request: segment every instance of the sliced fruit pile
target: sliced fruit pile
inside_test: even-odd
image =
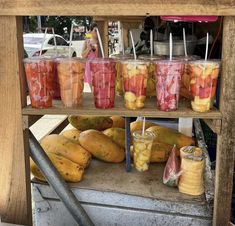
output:
[[[190,83],[190,87],[191,93],[194,99],[191,103],[192,107],[193,110],[199,112],[205,112],[210,110],[211,104],[215,95],[216,91],[217,80],[219,73],[219,62],[212,61],[195,61],[190,63],[189,62],[189,67],[191,78]]]
[[[60,87],[61,95],[61,99],[63,103],[66,107],[75,107],[81,104],[82,100],[82,96],[84,85],[84,81],[85,63],[77,59],[60,59],[58,62],[57,68],[58,72]]]
[[[53,87],[54,69],[54,64],[53,60],[37,59],[39,60],[35,60],[25,61],[25,69],[30,96],[31,102],[32,107],[39,108],[48,108],[52,106]]]
[[[105,108],[110,108],[114,107],[115,95],[115,88],[116,68],[115,69],[116,64],[115,61],[111,61],[105,60],[103,61],[94,61],[90,63],[93,91],[94,96],[95,100],[95,106],[98,108],[107,109]]]
[[[170,111],[177,110],[178,106],[179,94],[181,78],[182,74],[184,70],[184,63],[179,61],[180,62],[161,61],[160,62],[156,64],[156,77],[157,83],[156,87],[157,93],[157,105],[160,110],[165,111]]]
[[[126,108],[134,110],[136,109],[143,108],[144,106],[144,102],[146,98],[146,93],[147,83],[148,71],[147,64],[144,62],[137,61],[135,62],[133,61],[129,63],[127,62],[122,63],[122,71],[123,77],[124,89],[125,95],[124,93],[125,104]]]

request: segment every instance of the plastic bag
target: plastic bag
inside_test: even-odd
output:
[[[164,184],[169,186],[176,187],[178,184],[179,178],[181,174],[180,169],[180,159],[177,154],[177,149],[175,144],[172,150],[169,158],[166,164],[164,171],[163,178],[163,182]]]

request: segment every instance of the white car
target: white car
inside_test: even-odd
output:
[[[23,35],[24,43],[24,48],[28,55],[28,57],[37,56],[39,56],[44,36],[44,33],[29,33]],[[56,50],[54,42],[54,38],[53,34],[46,34],[45,39],[43,44],[42,55],[49,56],[55,56],[56,54]],[[57,50],[58,55],[69,56],[69,44],[62,36],[56,35],[55,35]],[[76,57],[76,53],[75,49],[71,46],[70,58],[71,57]]]

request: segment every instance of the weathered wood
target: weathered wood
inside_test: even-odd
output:
[[[204,119],[204,121],[207,125],[214,133],[219,134],[220,134],[221,130],[221,127],[222,121],[220,120]]]
[[[21,61],[18,57],[22,55],[22,39],[17,40],[22,30],[22,18],[6,16],[1,16],[0,19],[0,71],[0,101],[1,105],[0,110],[0,151],[1,155],[0,162],[0,215],[3,222],[31,225],[31,200],[30,189],[29,164],[29,159],[27,151],[24,147],[23,131],[22,124],[21,105],[20,82],[19,77],[21,74],[22,66],[20,66]]]
[[[189,101],[182,100],[179,104],[179,107],[177,111],[168,112],[160,111],[156,108],[156,98],[148,98],[145,102],[145,108],[138,110],[130,110],[126,108],[125,109],[123,97],[116,96],[115,101],[115,107],[111,109],[99,109],[95,108],[93,99],[93,95],[89,93],[86,93],[83,98],[83,105],[79,107],[75,108],[66,108],[62,105],[60,101],[54,101],[53,104],[54,106],[52,108],[44,109],[35,109],[30,106],[23,108],[23,115],[40,115],[47,114],[68,115],[72,114],[77,115],[108,115],[106,116],[115,115],[119,115],[132,117],[141,116],[151,117],[168,118],[188,117],[193,118],[204,118],[221,119],[221,113],[217,109],[213,108],[210,112],[202,113],[195,112],[191,109]]]
[[[235,141],[235,119],[234,121],[235,113],[235,63],[234,65],[235,57],[235,17],[224,17],[223,36],[223,47],[222,54],[223,62],[221,83],[220,104],[220,110],[222,114],[222,122],[221,135],[218,136],[217,149],[216,163],[215,198],[214,204],[213,225],[216,226],[228,225],[230,217],[231,203],[233,180],[234,161]]]
[[[133,1],[125,0],[88,0],[90,1],[78,0],[71,1],[63,0],[58,1],[52,0],[1,0],[0,5],[0,15],[72,15],[106,16],[110,16],[114,15],[119,16],[126,16],[130,15],[133,16],[158,15],[225,15],[235,15],[235,0],[190,0],[192,1],[184,0],[170,0],[166,1],[160,0],[131,0]]]
[[[109,46],[107,45],[109,45],[108,41],[109,43],[108,28],[108,20],[105,20],[101,21],[97,21],[97,23],[101,37],[103,46],[104,52],[105,57],[108,57],[109,55]],[[101,55],[101,52],[100,53]]]

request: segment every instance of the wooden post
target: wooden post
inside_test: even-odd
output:
[[[109,43],[108,28],[108,20],[104,20],[100,21],[97,21],[97,23],[100,33],[103,44],[104,52],[105,57],[108,57],[109,55],[109,45],[108,41]]]
[[[216,166],[215,195],[214,208],[213,221],[213,225],[216,226],[228,225],[230,219],[232,191],[233,181],[234,159],[235,135],[235,67],[235,17],[224,17],[223,35],[223,39],[222,62],[223,62],[222,69],[220,101],[220,110],[222,114],[222,124],[221,133],[218,137],[217,148]]]
[[[21,111],[23,99],[23,95],[20,91],[21,86],[19,77],[23,75],[22,58],[23,60],[22,25],[22,18],[13,16],[0,16],[0,82],[0,135],[0,187],[0,215],[2,222],[6,222],[19,224],[32,225],[31,206],[30,183],[28,148],[25,148],[25,143],[27,146],[27,140],[24,140],[23,131],[23,127]]]

